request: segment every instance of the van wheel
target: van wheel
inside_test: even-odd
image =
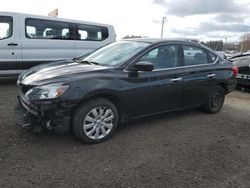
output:
[[[204,106],[206,107],[204,108],[207,113],[211,113],[211,114],[219,112],[221,108],[223,105],[225,97],[225,93],[224,89],[220,86],[216,86],[210,94],[208,95],[207,100]]]
[[[101,142],[106,140],[110,138],[115,130],[117,126],[118,122],[118,113],[117,109],[113,103],[108,100],[102,98],[98,98],[93,100],[92,100],[80,106],[76,112],[75,113],[73,119],[73,131],[77,138],[87,143],[92,144]]]

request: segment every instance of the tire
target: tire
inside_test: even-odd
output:
[[[110,138],[115,130],[117,126],[119,117],[117,109],[114,104],[110,101],[102,98],[97,98],[89,101],[81,105],[76,111],[73,117],[73,131],[77,138],[86,143],[91,144],[102,142]]]
[[[216,86],[209,94],[207,98],[207,100],[204,106],[205,111],[208,113],[214,114],[215,113],[219,112],[222,107],[224,103],[225,96],[225,92],[223,88],[220,86]]]

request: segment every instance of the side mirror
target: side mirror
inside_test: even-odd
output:
[[[135,69],[138,71],[152,71],[154,68],[153,63],[148,61],[140,61],[142,62],[137,62],[135,65]]]

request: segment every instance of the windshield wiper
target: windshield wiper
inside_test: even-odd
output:
[[[78,59],[74,59],[72,60],[78,63],[85,64],[93,65],[91,64],[97,65],[101,65],[99,63],[85,60]]]
[[[95,65],[101,65],[99,63],[90,61],[90,63],[94,64]]]
[[[83,58],[81,57],[76,57],[72,59],[74,62],[79,62],[83,61]]]
[[[71,60],[75,61],[73,62],[78,61],[80,60],[80,57],[76,57]]]

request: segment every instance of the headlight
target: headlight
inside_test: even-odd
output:
[[[34,100],[51,99],[59,97],[70,87],[66,85],[62,85],[62,83],[55,83],[57,84],[53,84],[41,86],[35,87],[29,90],[25,95],[27,99]]]

